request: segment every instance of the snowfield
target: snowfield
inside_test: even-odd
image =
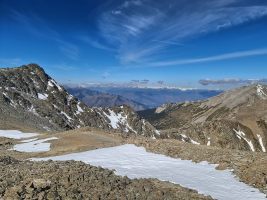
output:
[[[96,166],[100,166],[111,170],[115,169],[117,175],[126,176],[130,178],[156,178],[160,180],[167,181],[181,185],[185,187],[197,190],[200,194],[209,195],[215,199],[224,200],[235,200],[237,199],[256,200],[266,199],[265,195],[258,190],[237,180],[230,170],[219,171],[215,169],[216,165],[210,164],[206,162],[194,163],[191,161],[171,158],[163,155],[146,152],[144,148],[129,144],[125,145],[115,147],[99,149],[95,150],[52,157],[42,158],[32,158],[33,161],[50,160],[48,159],[57,160],[72,160],[81,161]]]
[[[0,137],[2,137],[14,139],[20,139],[34,137],[40,134],[34,133],[24,133],[20,131],[16,130],[0,130]]]
[[[50,137],[52,138],[41,139],[37,140],[37,138],[34,138],[29,140],[25,140],[20,144],[18,144],[14,145],[13,149],[11,150],[15,150],[21,152],[43,152],[50,151],[50,146],[51,144],[46,141],[48,141],[58,139],[57,137]]]

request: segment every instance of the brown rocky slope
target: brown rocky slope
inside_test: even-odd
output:
[[[156,109],[138,113],[145,118],[158,129],[161,130],[161,136],[164,138],[173,138],[181,140],[181,141],[210,146],[216,146],[224,148],[266,152],[267,146],[267,87],[259,84],[257,85],[251,85],[225,92],[217,96],[204,101],[175,104],[170,104],[164,105]]]

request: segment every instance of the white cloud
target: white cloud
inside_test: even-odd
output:
[[[258,56],[267,55],[267,49],[253,49],[255,50],[242,51],[229,53],[218,55],[206,57],[198,58],[193,58],[181,60],[177,60],[158,62],[150,63],[146,66],[156,67],[167,66],[181,65],[199,63],[208,62],[226,60],[238,58],[254,56]]]
[[[111,10],[104,12],[99,20],[99,27],[100,33],[108,42],[116,47],[118,54],[118,58],[124,63],[130,62],[139,63],[155,58],[158,53],[171,45],[178,44],[183,44],[185,39],[196,37],[212,32],[218,31],[251,21],[267,15],[267,7],[265,4],[241,5],[242,1],[238,0],[213,1],[207,0],[199,1],[193,0],[190,4],[183,1],[178,1],[172,0],[167,4],[163,2],[148,0],[143,1],[126,1],[119,6],[110,8]],[[119,11],[115,15],[114,11]]]
[[[114,49],[106,45],[101,43],[96,39],[92,39],[91,37],[85,35],[81,35],[76,38],[86,43],[95,48],[104,50],[109,51],[114,51]]]

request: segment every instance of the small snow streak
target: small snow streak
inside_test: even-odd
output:
[[[207,146],[210,146],[211,144],[210,138],[208,138]]]
[[[73,120],[69,115],[62,111],[61,110],[61,114],[63,114],[69,121]]]
[[[257,91],[258,97],[259,95],[262,99],[266,100],[264,99],[267,99],[267,95],[264,91],[264,89],[262,85],[257,85]]]
[[[240,130],[237,130],[233,129],[237,136],[240,140],[242,139],[246,141],[249,146],[251,150],[251,151],[255,152],[255,149],[253,144],[251,140],[249,140],[244,136],[246,136],[244,132]]]
[[[48,94],[43,93],[45,94],[39,93],[38,94],[38,99],[45,100],[48,98]]]
[[[64,90],[62,88],[62,87],[57,84],[56,81],[55,81],[52,79],[51,78],[48,82],[48,86],[51,87],[55,87],[60,91]]]
[[[263,141],[261,135],[257,134],[257,136],[259,140],[259,142],[263,152],[266,152],[266,149],[263,143]]]
[[[182,141],[185,142],[189,141],[191,143],[196,145],[200,145],[200,143],[196,141],[195,141],[189,137],[183,134],[180,134],[181,138],[182,136]]]
[[[81,108],[80,103],[80,101],[77,105],[77,109],[76,113],[77,115],[82,113],[83,112],[85,111]]]

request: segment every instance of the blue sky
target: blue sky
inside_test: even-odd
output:
[[[143,0],[108,0],[104,1],[80,0],[0,0],[0,67],[11,67],[34,62],[40,64],[52,76],[62,83],[107,82],[126,82],[146,79],[152,82],[161,81],[189,87],[200,87],[199,80],[228,80],[265,79],[267,74],[267,0],[261,0],[169,0],[165,1]]]

